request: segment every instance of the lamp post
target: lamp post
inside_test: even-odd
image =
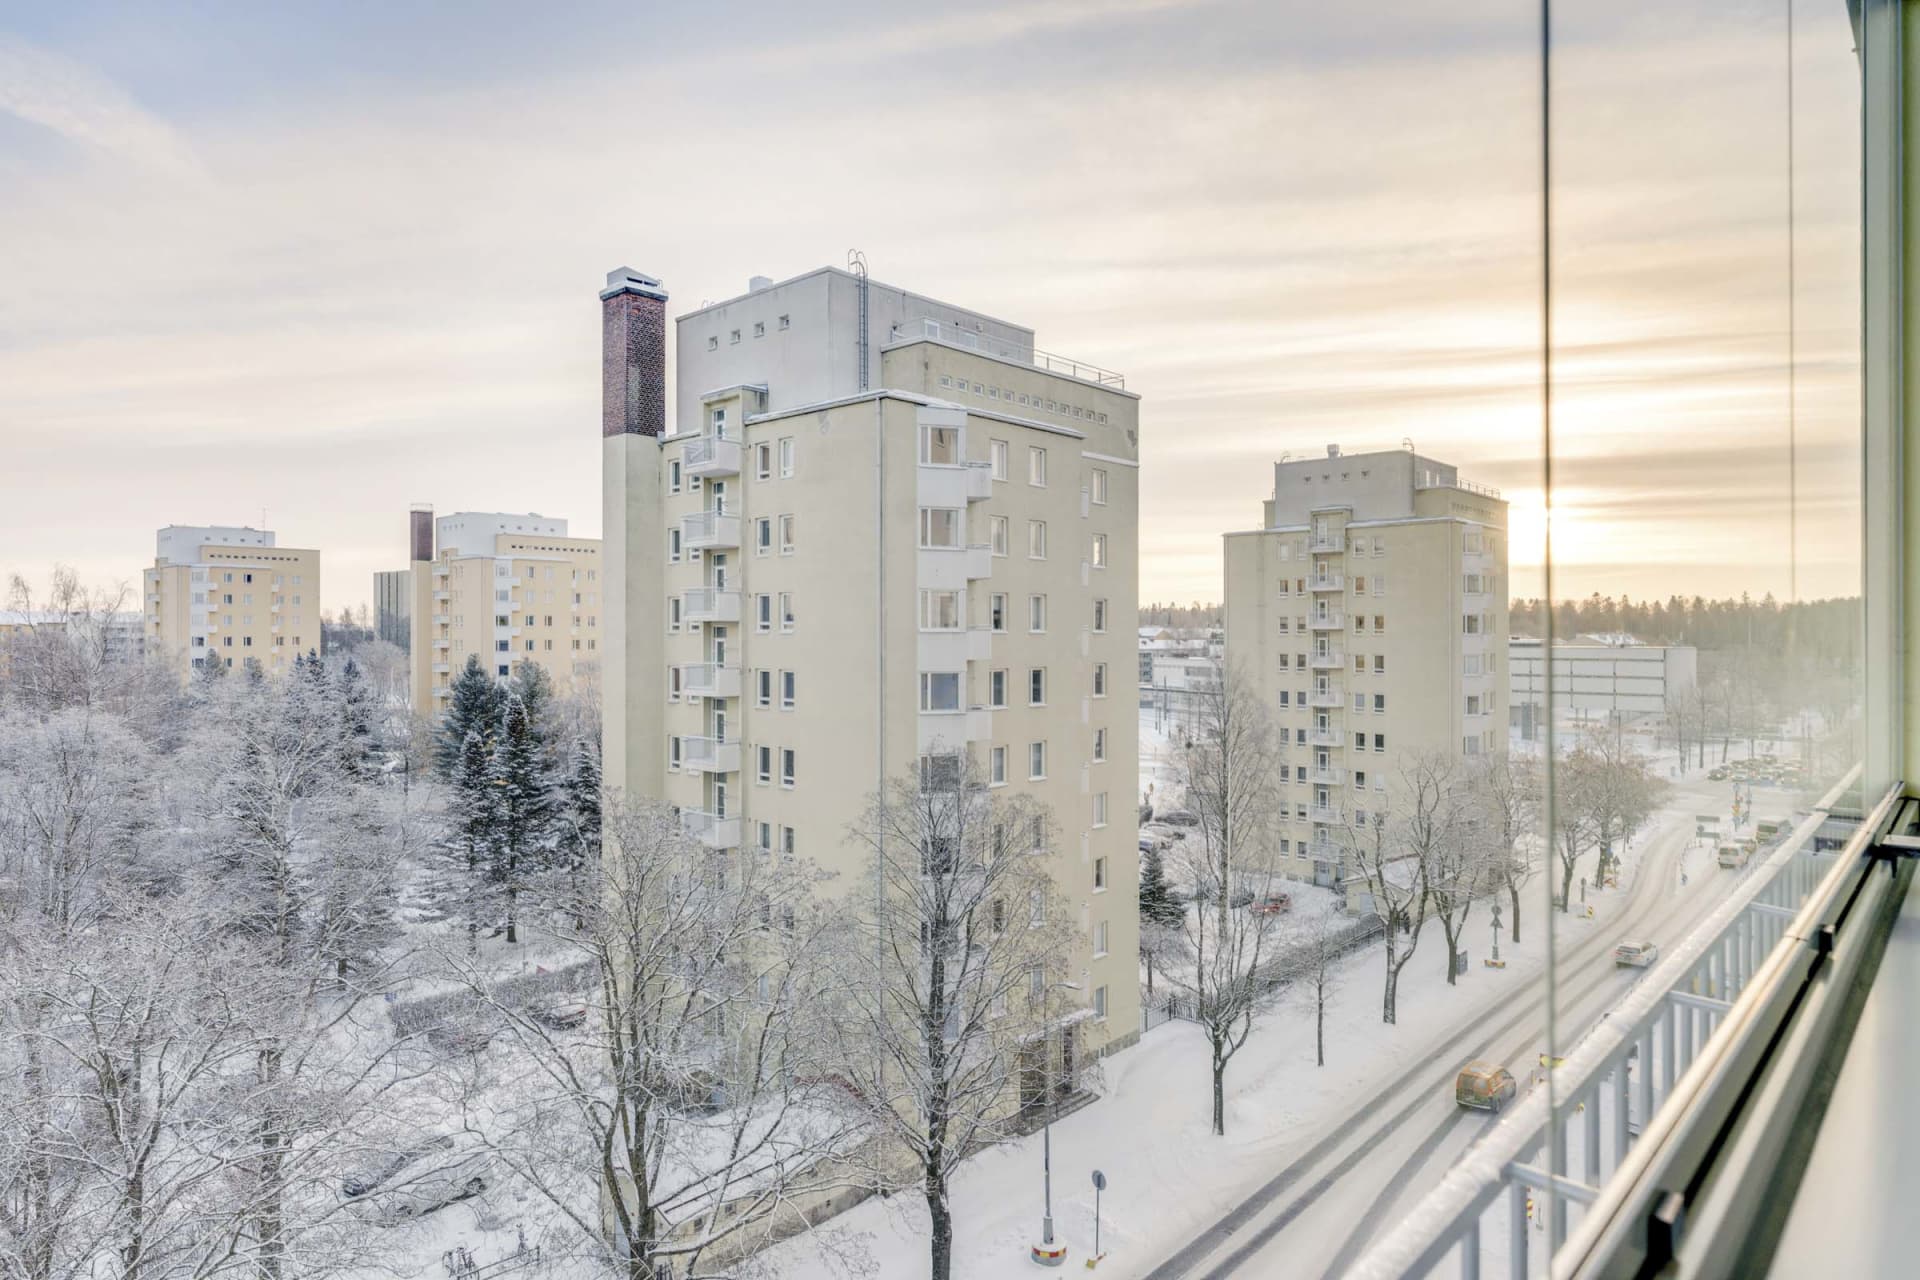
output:
[[[1030,1247],[1030,1257],[1037,1264],[1047,1267],[1061,1267],[1066,1260],[1067,1248],[1055,1241],[1051,1208],[1051,1170],[1050,1147],[1051,1114],[1053,1105],[1052,1088],[1052,1050],[1050,1033],[1041,1037],[1042,1053],[1043,1158],[1043,1227],[1041,1240]],[[1057,990],[1079,990],[1079,983],[1055,982],[1044,988],[1048,994]]]
[[[1500,960],[1498,944],[1501,928],[1500,904],[1496,899],[1492,905],[1491,921],[1492,937],[1491,959],[1497,964]]]

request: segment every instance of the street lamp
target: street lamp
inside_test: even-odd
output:
[[[1051,1175],[1050,1142],[1051,1114],[1053,1108],[1052,1087],[1052,1059],[1050,1033],[1042,1035],[1043,1177],[1043,1227],[1041,1240],[1030,1247],[1030,1258],[1037,1264],[1048,1267],[1061,1267],[1066,1259],[1066,1246],[1055,1242],[1051,1206]],[[1079,984],[1065,981],[1050,984],[1042,989],[1048,995],[1055,990],[1080,990]]]
[[[1496,898],[1492,905],[1491,919],[1492,941],[1491,960],[1497,965],[1500,959],[1498,945],[1501,928],[1500,905]]]

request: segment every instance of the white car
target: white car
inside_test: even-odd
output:
[[[389,1226],[404,1223],[484,1192],[496,1178],[495,1158],[487,1151],[469,1149],[450,1156],[415,1162],[362,1198],[379,1224]]]
[[[1659,952],[1657,946],[1649,941],[1634,943],[1620,943],[1613,949],[1613,958],[1616,966],[1646,968],[1657,961]]]

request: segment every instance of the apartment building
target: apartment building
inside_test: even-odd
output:
[[[320,607],[321,563],[319,550],[279,547],[274,531],[248,527],[170,526],[157,531],[155,563],[142,574],[146,651],[176,665],[183,674],[212,665],[241,670],[251,663],[269,674],[290,669],[296,657],[321,646]]]
[[[410,690],[416,713],[436,715],[448,706],[452,684],[472,655],[497,679],[507,679],[514,664],[530,660],[545,670],[561,694],[597,687],[604,597],[601,540],[569,537],[567,520],[531,514],[462,512],[434,518],[431,508],[417,507],[410,513],[411,601]]]
[[[866,862],[844,835],[875,789],[927,757],[968,751],[993,784],[1029,792],[1052,809],[1059,830],[1051,861],[1078,940],[1070,975],[1084,1009],[1063,1033],[1062,1054],[1099,1054],[1137,1036],[1137,691],[1135,662],[1138,400],[1114,373],[1035,350],[1032,330],[832,268],[777,283],[756,277],[747,294],[678,317],[674,432],[665,391],[666,294],[657,281],[626,268],[609,274],[603,305],[605,488],[609,586],[605,780],[673,803],[712,848],[791,851],[852,875]]]
[[[1224,535],[1226,658],[1272,713],[1281,743],[1283,819],[1278,838],[1286,873],[1327,886],[1341,882],[1339,827],[1385,805],[1397,769],[1410,752],[1442,750],[1478,755],[1503,749],[1508,729],[1499,664],[1508,647],[1507,506],[1497,492],[1462,481],[1454,467],[1403,449],[1347,455],[1332,445],[1324,457],[1276,463],[1273,496],[1264,503],[1262,528]]]

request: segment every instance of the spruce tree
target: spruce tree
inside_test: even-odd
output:
[[[371,707],[371,696],[358,664],[349,656],[343,662],[334,681],[334,696],[338,706],[343,763],[350,775],[363,778],[368,771],[368,759],[376,744]]]
[[[450,825],[456,852],[464,857],[465,866],[461,896],[465,905],[470,951],[476,947],[481,880],[496,862],[500,835],[500,797],[492,777],[493,753],[490,741],[475,727],[464,739],[458,765],[452,777],[454,822]]]
[[[1179,924],[1184,916],[1184,907],[1173,895],[1165,875],[1163,860],[1159,851],[1150,849],[1143,856],[1139,880],[1139,917],[1144,922],[1172,925]]]
[[[574,744],[569,770],[564,785],[565,816],[569,872],[575,874],[597,865],[600,855],[602,827],[601,773],[598,752],[594,744],[584,739],[577,739]]]
[[[470,654],[462,671],[453,684],[450,702],[437,735],[434,763],[441,776],[452,777],[460,766],[469,733],[478,732],[484,739],[491,738],[499,726],[503,692],[482,666],[477,656]]]
[[[532,874],[551,853],[558,810],[552,778],[527,704],[516,694],[509,691],[489,778],[498,795],[500,836],[490,879],[504,892],[507,904],[506,933],[508,943],[517,942],[517,891],[525,876]]]

